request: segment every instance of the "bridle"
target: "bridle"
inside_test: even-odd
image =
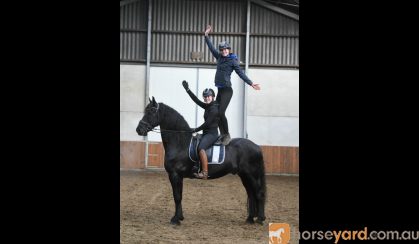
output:
[[[151,124],[142,120],[140,120],[140,124],[144,124],[146,128],[147,131],[151,131],[155,129],[152,128],[154,128]]]

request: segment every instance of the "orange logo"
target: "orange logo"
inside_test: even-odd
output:
[[[272,244],[285,244],[289,242],[290,240],[290,228],[289,224],[285,223],[269,223],[269,243]]]

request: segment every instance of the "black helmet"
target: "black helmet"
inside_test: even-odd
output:
[[[209,88],[206,88],[203,92],[203,97],[211,96],[215,97],[215,93],[213,89]]]
[[[221,43],[220,41],[218,48],[219,46],[219,50],[224,49],[231,49],[231,48],[228,42],[224,41],[222,41]]]

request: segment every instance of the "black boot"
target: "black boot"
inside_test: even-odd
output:
[[[224,145],[228,145],[231,140],[230,134],[228,133],[226,134],[224,134],[222,138],[222,144]]]

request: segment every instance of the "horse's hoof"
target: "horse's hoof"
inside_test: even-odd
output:
[[[184,219],[184,217],[182,216],[178,218],[180,219],[179,220],[183,221]]]
[[[181,224],[179,220],[176,221],[172,220],[169,222],[173,225],[180,225]]]
[[[261,224],[259,225],[263,225],[265,223],[262,221],[265,221],[258,218],[257,220],[256,218],[256,223]]]
[[[254,219],[249,217],[249,218],[246,219],[246,223],[250,224],[254,224]]]
[[[173,217],[170,222],[172,225],[180,225],[180,223],[179,219],[178,219],[174,217]]]

